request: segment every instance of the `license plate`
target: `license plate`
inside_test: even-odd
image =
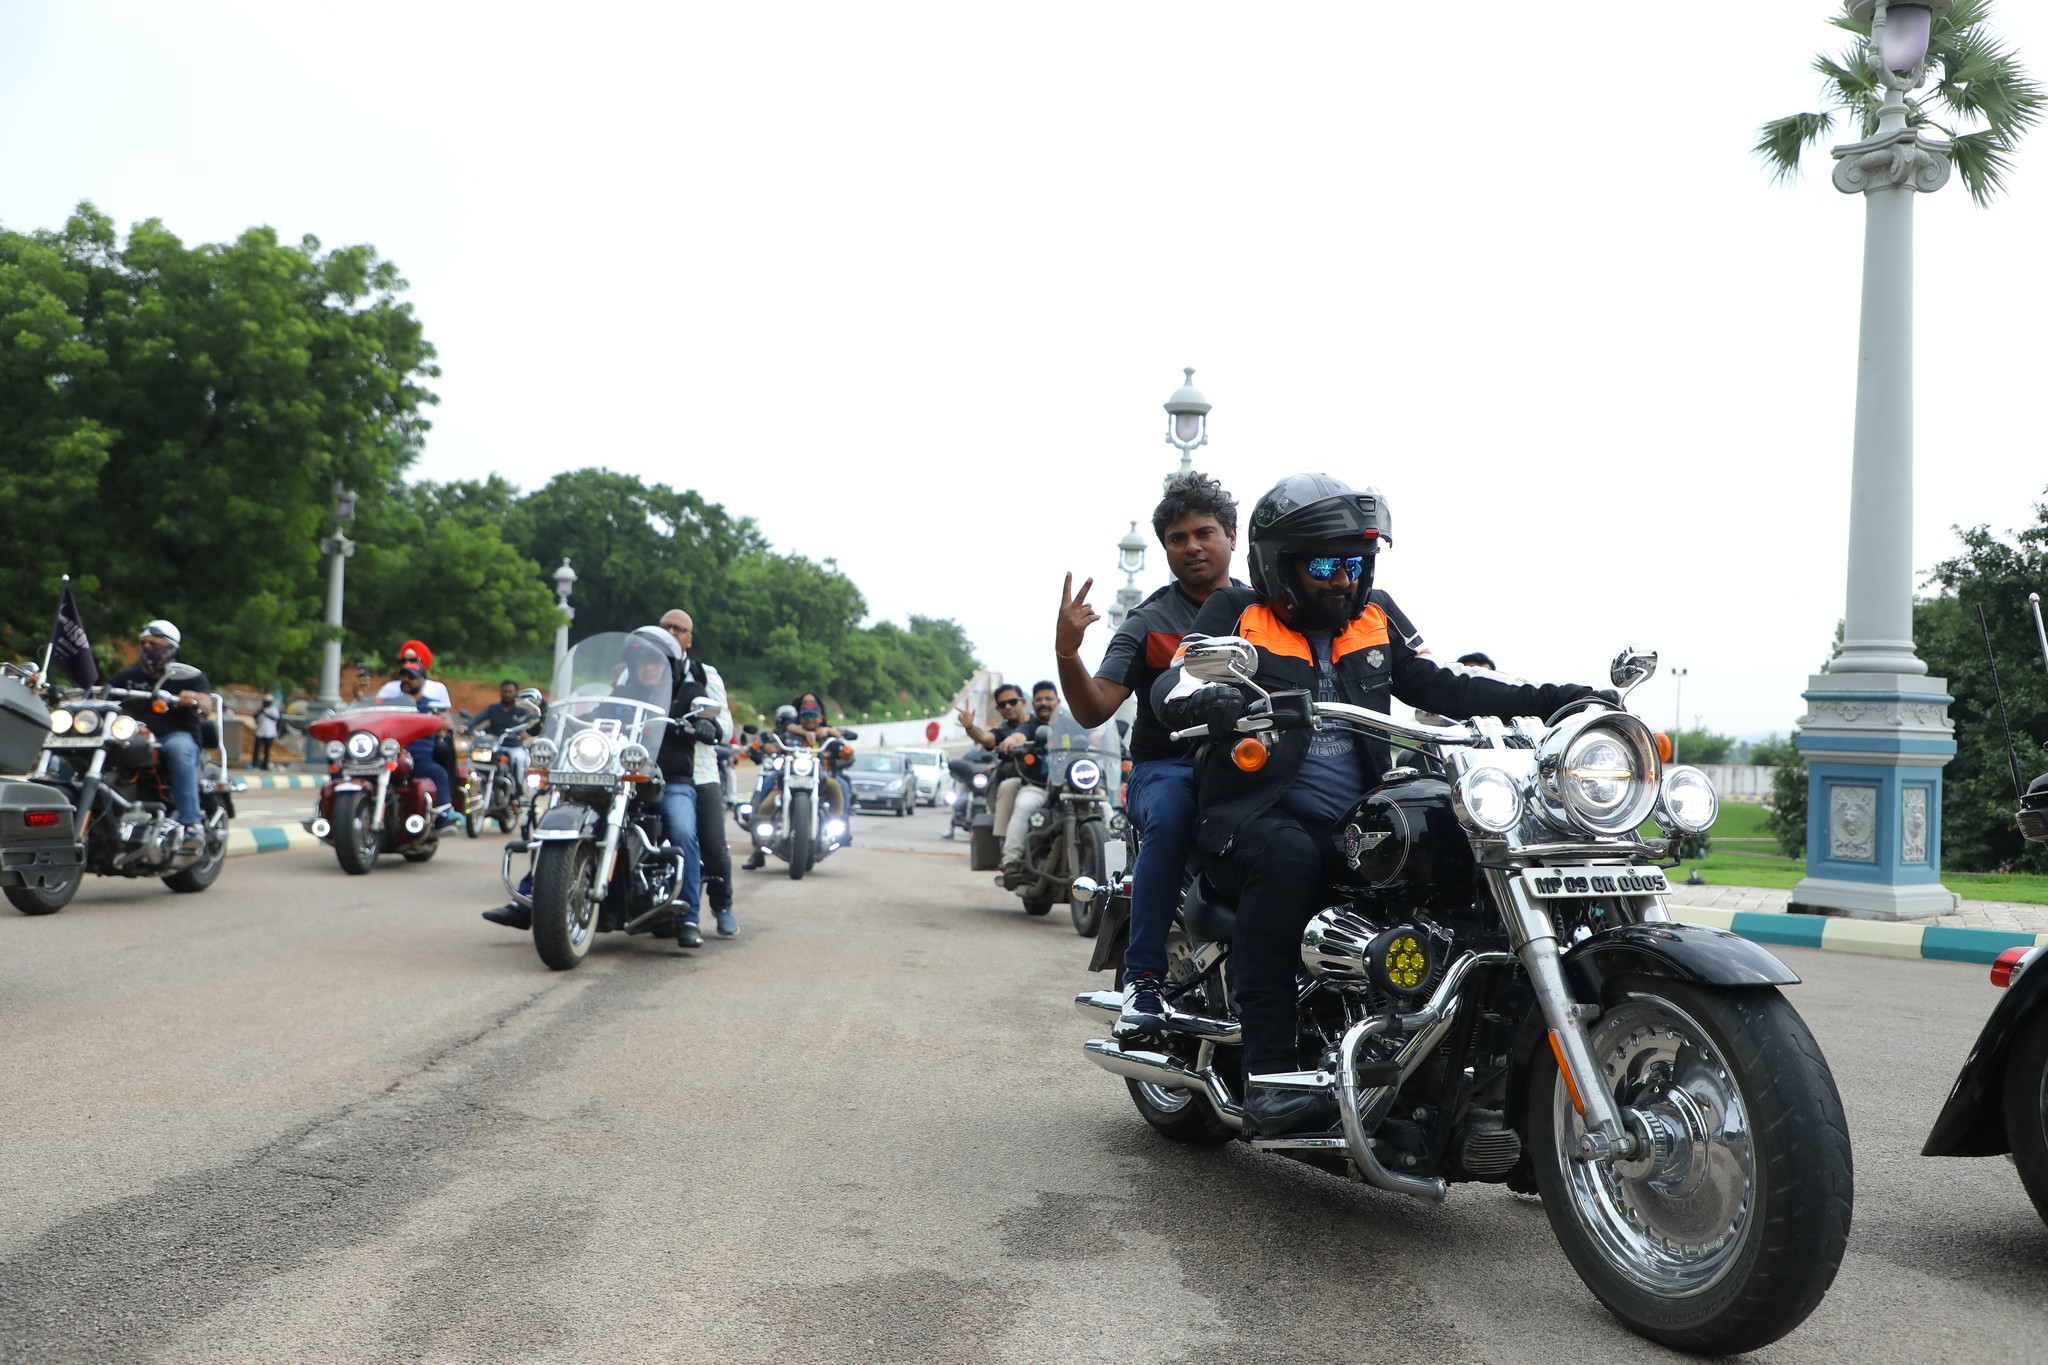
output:
[[[1533,896],[1543,899],[1573,899],[1623,895],[1665,894],[1671,890],[1662,869],[1642,866],[1554,866],[1528,870],[1521,879]]]
[[[103,741],[103,736],[97,734],[86,736],[68,735],[52,735],[45,740],[45,747],[56,748],[97,748]]]
[[[617,785],[619,780],[616,775],[605,773],[583,773],[560,771],[551,771],[549,775],[549,784],[558,786],[573,785],[601,785],[608,786]]]

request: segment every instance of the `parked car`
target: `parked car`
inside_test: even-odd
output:
[[[925,748],[900,748],[894,751],[908,762],[916,785],[916,800],[922,805],[936,807],[944,798],[945,792],[952,784],[945,753],[937,749]]]
[[[915,778],[907,761],[901,754],[863,753],[855,756],[846,774],[852,786],[854,805],[857,810],[888,810],[900,817],[910,815],[917,798]]]

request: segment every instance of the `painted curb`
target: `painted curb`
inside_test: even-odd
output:
[[[2048,934],[1941,925],[1909,924],[1766,912],[1718,910],[1681,906],[1668,907],[1673,919],[1721,929],[1762,944],[1989,965],[2008,948],[2048,943]]]
[[[228,831],[226,856],[230,857],[318,848],[325,846],[310,833],[296,826],[258,825],[233,827]]]
[[[315,790],[322,786],[327,779],[317,774],[245,773],[234,774],[234,780],[242,782],[247,790]]]

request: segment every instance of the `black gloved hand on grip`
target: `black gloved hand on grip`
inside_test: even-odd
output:
[[[1170,728],[1177,730],[1207,724],[1213,733],[1233,723],[1246,713],[1247,706],[1243,695],[1237,687],[1224,683],[1207,684],[1189,694],[1170,700],[1167,704],[1167,720]]]
[[[710,718],[700,717],[691,722],[691,732],[698,743],[715,744],[719,742],[720,737],[717,723]]]

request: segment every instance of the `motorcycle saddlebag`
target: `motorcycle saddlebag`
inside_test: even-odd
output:
[[[978,824],[971,831],[969,852],[970,856],[970,871],[981,872],[994,870],[1000,865],[1002,840],[991,827]]]
[[[0,773],[21,774],[33,769],[50,734],[48,710],[35,692],[14,677],[0,678]]]
[[[61,791],[39,783],[0,780],[0,886],[46,886],[52,877],[61,879],[84,860],[73,834],[73,812]],[[44,821],[55,815],[53,823],[30,825],[31,811]]]

